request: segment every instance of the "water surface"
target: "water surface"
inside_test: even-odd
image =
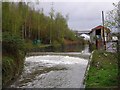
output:
[[[75,52],[59,53],[47,52],[41,53],[40,52],[38,56],[32,56],[26,57],[24,70],[22,74],[18,80],[11,85],[11,87],[20,88],[83,88],[83,82],[85,71],[87,66],[90,53],[86,52],[87,48],[81,52]]]

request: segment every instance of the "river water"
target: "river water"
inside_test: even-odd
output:
[[[88,48],[87,46],[82,52],[76,52],[58,53],[49,53],[51,52],[45,53],[39,53],[39,55],[37,56],[32,56],[26,57],[25,62],[24,70],[22,74],[10,87],[19,88],[84,88],[83,81],[85,72],[88,62],[90,54],[87,50],[89,49]]]

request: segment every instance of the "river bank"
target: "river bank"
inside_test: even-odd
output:
[[[47,44],[39,43],[35,43],[35,44],[30,41],[29,43],[27,40],[26,45],[27,47],[26,48],[28,53],[31,52],[81,52],[83,49],[85,45],[85,41],[75,40],[71,41],[73,40],[68,40],[64,39],[63,43],[58,43],[60,44],[56,43]]]
[[[19,36],[15,35],[12,35],[14,34],[8,32],[4,32],[2,36],[2,40],[3,38],[2,43],[2,87],[4,87],[8,86],[11,82],[12,81],[18,77],[21,73],[23,69],[24,64],[25,52],[25,47],[24,42]]]
[[[91,59],[90,66],[86,79],[86,89],[89,88],[117,88],[118,84],[118,66],[117,55],[118,54],[104,51],[101,51],[95,50],[93,54]]]

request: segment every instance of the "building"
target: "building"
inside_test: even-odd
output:
[[[111,40],[111,36],[110,32],[111,32],[109,28],[105,27],[104,27],[100,25],[101,26],[98,26],[94,28],[89,32],[90,36],[90,43],[96,45],[97,50],[98,49],[103,47],[104,45],[104,38],[106,43],[107,42]],[[103,34],[104,31],[104,36]],[[103,29],[104,29],[104,30],[103,31]]]

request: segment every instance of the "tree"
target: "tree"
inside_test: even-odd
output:
[[[15,3],[5,2],[7,3],[3,3],[3,11],[2,16],[4,16],[3,19],[2,23],[3,27],[2,28],[4,33],[6,31],[18,35],[25,40],[25,41],[30,40],[32,41],[37,39],[41,39],[43,44],[49,44],[49,41],[51,45],[53,41],[57,41],[57,42],[61,43],[65,40],[63,39],[68,39],[73,40],[74,33],[70,30],[67,23],[68,17],[68,15],[67,14],[65,18],[60,12],[59,12],[55,14],[54,12],[55,12],[53,8],[51,8],[50,15],[51,16],[47,16],[43,13],[43,9],[36,10],[33,5],[30,4],[32,3],[28,3],[22,2]],[[72,35],[72,39],[71,37]]]
[[[108,12],[107,13],[106,18],[105,25],[112,29],[115,28],[119,28],[120,26],[120,21],[119,23],[120,19],[120,15],[119,13],[120,11],[119,6],[120,2],[117,4],[113,3],[113,4],[115,8],[112,10]]]
[[[111,30],[113,28],[117,28],[118,31],[116,35],[117,35],[118,39],[117,43],[117,47],[118,59],[118,67],[120,67],[120,2],[119,0],[118,4],[113,4],[115,7],[115,9],[110,11],[111,12],[108,12],[106,23],[107,26],[111,27]],[[120,78],[120,72],[118,69],[118,78],[119,80]],[[118,80],[118,85],[119,87],[117,88],[120,88],[119,84],[120,86],[120,81]]]

